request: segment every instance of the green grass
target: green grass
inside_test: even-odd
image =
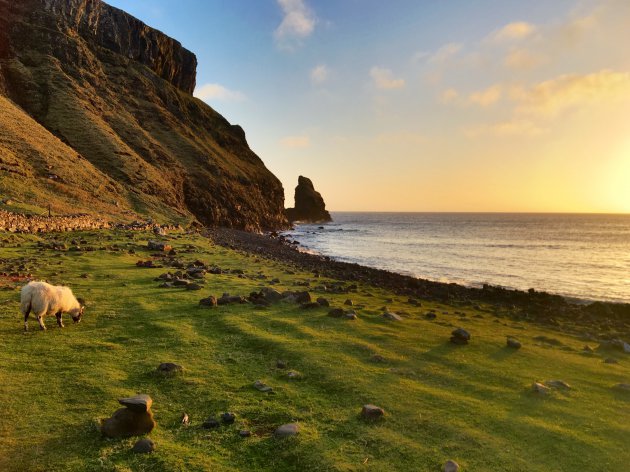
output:
[[[628,447],[630,396],[614,391],[613,384],[630,381],[630,359],[621,355],[617,366],[602,363],[611,354],[582,354],[584,341],[558,332],[496,316],[489,305],[480,311],[425,302],[422,307],[409,306],[404,298],[364,285],[351,295],[323,295],[315,287],[328,282],[305,273],[287,274],[287,266],[217,247],[198,236],[181,236],[172,241],[177,249],[194,243],[197,252],[180,256],[191,261],[198,258],[223,268],[244,269],[248,275],[266,274],[268,279],[240,278],[235,275],[207,275],[205,290],[158,289],[154,278],[166,269],[136,269],[135,262],[150,255],[143,249],[149,234],[106,233],[60,236],[68,240],[84,236],[96,247],[129,244],[137,253],[103,251],[84,253],[37,251],[35,236],[7,235],[0,252],[5,271],[23,256],[36,277],[69,285],[89,303],[83,323],[58,330],[54,318],[47,319],[48,331],[42,333],[31,319],[31,331],[24,335],[18,305],[20,283],[4,278],[0,292],[0,462],[1,471],[210,471],[249,470],[307,471],[437,471],[448,458],[458,461],[464,471],[598,471],[627,469],[630,459]],[[325,309],[305,311],[293,304],[280,303],[262,311],[247,305],[211,309],[198,307],[199,299],[211,294],[250,294],[278,276],[281,289],[293,289],[295,281],[311,280],[313,296],[326,296],[338,307],[349,297],[358,305],[358,321],[331,319]],[[136,439],[113,440],[101,438],[97,423],[117,409],[117,398],[137,393],[151,394],[157,427],[150,435],[157,445],[154,455],[135,455],[129,451]],[[574,387],[542,399],[529,392],[532,381],[560,378]],[[202,420],[225,411],[237,413],[237,423],[211,432],[200,427]],[[364,403],[373,403],[387,410],[385,420],[369,424],[358,417]],[[301,424],[301,435],[286,441],[272,438],[273,429],[287,421]],[[166,379],[153,373],[160,362],[176,362],[186,367],[185,375]],[[451,331],[460,325],[472,333],[471,345],[459,347],[447,343]],[[388,297],[394,297],[391,309],[406,313],[404,322],[390,323],[379,316]],[[302,375],[299,380],[287,379],[286,370],[276,369],[277,358]],[[258,378],[274,388],[276,395],[260,393],[251,386]],[[519,352],[504,347],[507,334],[524,342]],[[543,335],[562,342],[557,347],[534,339]],[[189,413],[192,423],[188,428],[178,422],[183,411]],[[255,436],[244,440],[238,436],[238,429],[251,429]],[[439,313],[435,322],[423,319],[429,308]],[[386,359],[378,364],[370,358],[377,353]]]

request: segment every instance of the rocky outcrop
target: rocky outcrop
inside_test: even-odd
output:
[[[14,128],[9,140],[0,139],[0,161],[7,155],[13,167],[26,170],[21,173],[9,173],[0,165],[0,194],[15,198],[17,189],[29,186],[36,201],[27,203],[37,205],[50,201],[51,192],[61,198],[81,187],[82,194],[93,193],[90,209],[132,219],[142,214],[166,222],[195,219],[206,225],[217,225],[255,230],[284,228],[287,224],[283,208],[284,192],[281,184],[249,147],[242,128],[232,124],[203,102],[191,96],[196,80],[196,57],[179,43],[122,11],[97,0],[0,0],[0,94],[5,95],[33,120],[33,124],[44,128],[58,139],[53,174],[66,178],[56,180],[54,188],[45,179],[50,170],[47,152],[25,132],[16,137]],[[71,183],[73,171],[64,164],[78,159],[83,173],[91,173],[90,179]],[[12,123],[0,116],[0,138]],[[29,152],[38,157],[30,160]],[[29,144],[18,148],[17,143]]]
[[[326,210],[324,201],[320,193],[315,190],[312,181],[306,177],[300,176],[298,180],[298,185],[295,190],[295,207],[286,209],[287,218],[291,222],[317,223],[324,222],[330,222],[332,219],[328,211]]]
[[[0,209],[0,231],[5,231],[15,233],[35,233],[58,232],[96,230],[110,228],[110,224],[104,220],[87,215],[51,216],[53,217],[37,216],[28,216],[4,211]]]

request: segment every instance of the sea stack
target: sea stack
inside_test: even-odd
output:
[[[308,178],[299,175],[298,184],[295,190],[295,207],[286,209],[287,219],[291,222],[317,223],[330,222],[332,219],[328,211],[326,210],[324,201],[320,193],[315,190],[312,181]]]

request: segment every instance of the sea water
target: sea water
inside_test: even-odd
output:
[[[454,282],[469,286],[488,284],[524,290],[531,288],[579,299],[630,302],[630,215],[578,214],[418,213],[371,213],[337,212],[332,214],[334,222],[323,225],[298,225],[289,234],[298,241],[303,249],[330,256],[337,260],[351,262],[435,281]]]

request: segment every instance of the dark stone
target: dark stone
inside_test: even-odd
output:
[[[352,300],[351,299],[347,299],[346,301],[345,299],[344,305],[348,306],[352,306],[354,305]]]
[[[468,343],[471,338],[470,334],[465,330],[461,328],[459,328],[451,332],[452,336],[449,340],[454,344],[460,345],[464,345],[468,344]]]
[[[203,306],[214,307],[218,306],[217,305],[217,300],[215,296],[210,296],[208,297],[200,300],[199,304]]]
[[[207,418],[202,424],[202,427],[206,429],[214,429],[219,427],[220,425],[219,421],[216,418],[212,417]]]
[[[239,432],[239,436],[243,438],[247,438],[252,436],[252,435],[251,431],[247,430],[240,430]]]
[[[375,420],[383,418],[385,413],[383,409],[377,406],[371,404],[367,404],[362,407],[361,415],[364,419]]]
[[[186,285],[186,289],[192,291],[197,291],[202,289],[203,287],[200,285],[196,283],[190,283]]]
[[[331,310],[330,310],[328,314],[328,316],[335,318],[340,318],[344,316],[345,314],[344,310],[340,308],[335,308]]]
[[[286,215],[290,222],[327,222],[332,221],[330,214],[325,208],[325,203],[320,193],[315,190],[312,181],[306,177],[300,176],[298,180],[298,185],[295,190],[295,207],[286,209]]]
[[[164,375],[173,375],[183,373],[184,369],[183,366],[174,363],[169,362],[163,363],[158,366],[157,371]]]
[[[232,424],[235,422],[236,416],[234,413],[226,412],[221,415],[221,419],[224,424]]]
[[[302,292],[297,292],[295,295],[295,299],[296,303],[301,304],[311,303],[312,299],[310,294],[307,290]]]
[[[514,349],[520,349],[522,346],[521,342],[520,342],[514,338],[508,336],[507,338],[507,342],[506,343],[507,347]]]
[[[152,453],[155,449],[155,444],[151,439],[145,438],[136,442],[132,449],[133,453],[143,453],[141,454]]]
[[[329,301],[326,298],[320,297],[318,299],[317,297],[317,302],[320,306],[325,307],[329,307],[330,305]]]

